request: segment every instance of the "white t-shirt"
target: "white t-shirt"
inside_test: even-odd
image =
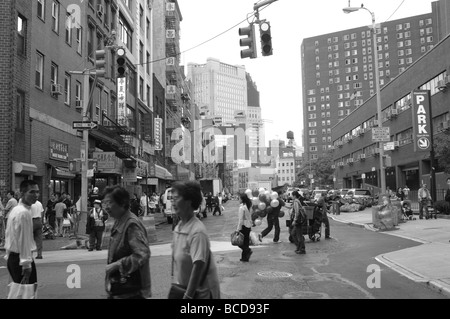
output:
[[[42,216],[42,212],[44,211],[42,203],[40,201],[36,201],[36,203],[31,206],[32,218],[41,218]]]

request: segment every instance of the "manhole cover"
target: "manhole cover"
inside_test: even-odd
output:
[[[267,271],[265,272],[259,272],[258,275],[263,277],[270,278],[287,278],[292,276],[292,274],[285,272]]]

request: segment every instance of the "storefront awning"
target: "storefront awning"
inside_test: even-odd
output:
[[[37,173],[37,167],[36,165],[22,162],[13,162],[13,169],[15,174],[33,175]]]
[[[155,165],[155,176],[160,179],[168,180],[172,180],[173,178],[172,174],[165,168],[160,166],[156,164]]]
[[[67,168],[57,167],[53,167],[52,170],[52,178],[53,178],[72,179],[76,177],[76,175],[70,172],[69,171]]]

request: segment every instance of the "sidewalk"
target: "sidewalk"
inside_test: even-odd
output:
[[[418,246],[380,255],[376,257],[377,261],[384,264],[410,279],[419,282],[424,283],[437,290],[446,296],[450,297],[450,227],[450,221],[449,216],[438,216],[439,219],[421,220],[416,216],[417,220],[408,221],[404,223],[400,223],[395,230],[387,231],[380,231],[372,226],[372,208],[367,208],[366,210],[358,212],[346,212],[339,215],[329,215],[333,220],[360,227],[387,235],[396,236],[416,241],[423,244]]]

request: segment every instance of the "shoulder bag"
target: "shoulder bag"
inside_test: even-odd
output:
[[[183,285],[176,283],[172,282],[170,290],[169,289],[168,299],[182,299],[186,293],[187,287]],[[194,295],[191,299],[211,299],[211,292],[208,286],[205,288],[197,288]],[[209,251],[207,264],[204,273],[202,280],[200,282],[199,287],[202,287],[207,277],[209,270],[211,255],[211,251]],[[173,280],[174,270],[174,257],[172,253],[172,271],[171,275]]]

